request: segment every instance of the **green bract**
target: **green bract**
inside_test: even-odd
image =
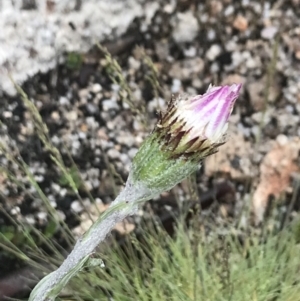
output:
[[[129,178],[133,184],[137,181],[147,188],[148,192],[152,195],[160,193],[171,188],[188,176],[188,175],[197,170],[199,161],[194,159],[187,159],[184,157],[172,158],[170,151],[163,150],[163,147],[159,138],[158,133],[154,133],[147,138],[141,146],[132,163],[132,166]]]

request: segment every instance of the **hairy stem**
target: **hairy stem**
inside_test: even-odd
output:
[[[59,268],[42,279],[34,289],[30,296],[29,301],[54,301],[56,297],[72,277],[81,270],[96,248],[106,237],[111,231],[115,225],[123,220],[127,217],[136,213],[138,208],[138,202],[144,201],[152,197],[143,188],[141,185],[132,185],[129,179],[124,189],[111,205],[109,209],[103,214],[99,218],[75,245],[72,251]]]

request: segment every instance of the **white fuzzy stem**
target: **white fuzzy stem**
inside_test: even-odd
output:
[[[145,197],[145,190],[140,186],[127,183],[124,189],[111,205],[107,212],[96,221],[82,238],[77,241],[72,251],[59,268],[41,280],[31,293],[29,301],[54,301],[56,297],[69,280],[82,268],[89,257],[95,249],[106,237],[116,225],[127,217],[136,213],[138,208],[137,203],[139,201],[148,199],[152,196]]]

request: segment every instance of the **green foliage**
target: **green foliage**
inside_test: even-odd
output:
[[[71,52],[72,53],[68,53],[66,59],[66,65],[69,69],[76,70],[80,69],[82,65],[83,61],[83,55],[79,53]]]
[[[73,187],[74,186],[77,191],[81,186],[83,183],[81,178],[78,172],[78,170],[76,166],[72,166],[69,170],[69,173],[65,174],[62,174],[59,180],[59,183],[63,186],[69,186]]]
[[[82,273],[73,281],[72,288],[79,300],[103,300],[109,295],[116,301],[131,301],[135,300],[148,301],[182,300],[187,301],[205,300],[218,301],[227,300],[284,301],[300,300],[300,292],[299,271],[300,267],[299,254],[299,247],[291,234],[287,230],[274,236],[270,234],[265,243],[258,243],[253,235],[239,239],[231,233],[221,238],[215,234],[209,237],[201,234],[199,243],[195,246],[195,242],[180,224],[175,240],[171,238],[163,231],[144,230],[145,239],[143,243],[138,242],[133,236],[127,244],[126,252],[109,250],[106,254],[100,254],[107,268],[100,268],[94,273]]]
[[[5,225],[0,228],[1,235],[3,235],[7,240],[12,241],[15,235],[14,234],[15,230],[14,232],[14,227],[12,226],[5,226]]]
[[[49,238],[53,237],[53,236],[57,231],[57,224],[52,220],[48,222],[46,227],[44,231],[42,232],[44,232],[44,236],[47,238]]]
[[[293,231],[295,239],[297,243],[300,243],[300,219],[299,219],[295,221],[294,220],[292,227],[293,227]]]

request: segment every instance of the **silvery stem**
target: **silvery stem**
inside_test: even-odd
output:
[[[150,198],[145,196],[145,190],[139,185],[132,185],[129,180],[123,190],[111,205],[109,209],[102,215],[98,219],[84,235],[84,236],[77,241],[72,251],[57,270],[44,277],[37,285],[32,292],[28,301],[54,301],[56,297],[68,282],[84,265],[96,248],[106,237],[116,225],[127,217],[136,213],[138,208],[137,202],[148,199]]]

